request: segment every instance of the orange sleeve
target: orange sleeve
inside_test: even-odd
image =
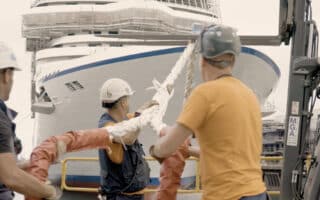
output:
[[[120,164],[122,163],[124,155],[124,151],[122,145],[122,144],[111,142],[106,150],[106,151],[110,159],[113,163]],[[105,127],[110,126],[112,126],[116,124],[117,123],[111,122],[110,121],[105,124]]]
[[[206,118],[209,108],[208,102],[206,98],[202,93],[204,92],[199,89],[200,88],[196,88],[191,94],[187,100],[181,113],[177,120],[177,123],[179,123],[185,126],[190,129],[194,134],[198,129],[204,122]]]

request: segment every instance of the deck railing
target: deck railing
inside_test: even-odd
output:
[[[76,187],[68,186],[66,182],[67,170],[67,163],[71,161],[80,161],[93,162],[97,162],[99,158],[95,157],[70,157],[68,158],[67,158],[62,161],[61,182],[61,189],[63,190],[77,192],[98,192],[98,188],[94,188]],[[196,158],[192,157],[187,160],[192,161],[196,161],[196,175],[195,188],[193,189],[188,190],[184,189],[180,189],[179,188],[178,193],[201,193],[200,180],[200,171],[199,160]],[[262,156],[260,160],[271,161],[278,161],[283,160],[283,156],[270,157],[266,157]],[[145,189],[141,191],[141,194],[148,193],[152,193],[157,191],[157,189]],[[273,195],[278,195],[281,193],[278,191],[268,191],[268,194]],[[144,158],[148,161],[157,161],[152,157],[146,157]]]

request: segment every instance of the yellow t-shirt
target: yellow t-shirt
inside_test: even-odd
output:
[[[260,107],[257,99],[254,93],[238,79],[230,76],[207,82],[200,85],[194,90],[188,99],[177,121],[187,127],[195,133],[199,141],[201,156],[200,155],[201,169],[201,177],[203,188],[203,200],[237,200],[244,196],[249,196],[256,195],[265,191],[266,189],[262,179],[262,172],[260,162],[260,157],[262,149],[262,127]]]

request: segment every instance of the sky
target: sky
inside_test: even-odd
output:
[[[16,121],[18,125],[17,130],[19,137],[23,139],[24,148],[23,155],[27,157],[32,147],[31,143],[33,132],[33,122],[30,118],[30,74],[31,53],[25,52],[25,39],[22,38],[21,31],[22,14],[26,12],[30,9],[31,0],[0,0],[0,25],[1,29],[0,34],[0,40],[6,42],[14,51],[21,67],[23,68],[23,72],[19,72],[15,74],[15,82],[10,99],[7,103],[20,113]],[[222,19],[222,23],[236,27],[241,35],[276,35],[278,30],[279,0],[220,0]],[[285,115],[289,65],[290,51],[290,46],[282,46],[278,47],[254,47],[271,57],[280,68],[282,75],[274,92],[268,100],[275,105],[278,111],[275,115],[280,116]],[[320,0],[313,1],[313,19],[320,25]]]

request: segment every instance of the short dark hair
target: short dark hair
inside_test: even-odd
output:
[[[14,68],[13,67],[10,67],[6,68],[0,69],[0,73],[3,74],[7,72],[8,70],[13,71],[14,71]]]
[[[102,102],[102,107],[105,108],[109,109],[114,108],[117,103],[118,103],[120,99],[119,99],[115,101],[110,103],[104,102]]]
[[[127,97],[128,96],[124,96],[122,97],[121,97],[115,101],[110,103],[106,102],[102,102],[102,107],[108,109],[110,109],[115,108],[118,103],[119,102],[123,99]]]

